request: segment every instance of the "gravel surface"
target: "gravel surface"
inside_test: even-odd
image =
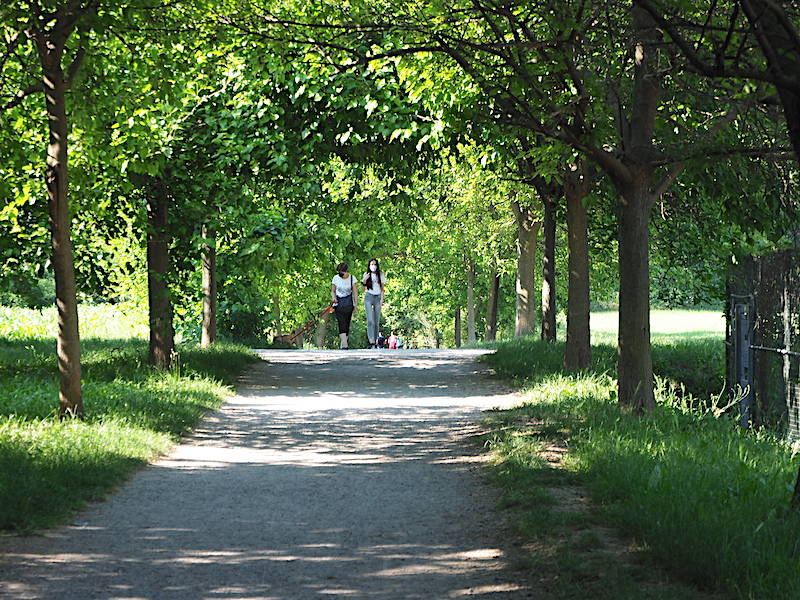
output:
[[[165,457],[141,471],[113,496],[77,515],[73,525],[30,537],[0,536],[0,597],[24,599],[242,599],[367,598],[371,599],[532,598],[533,590],[522,572],[506,569],[515,549],[495,508],[496,491],[485,482],[480,459],[465,437],[476,431],[481,409],[512,404],[516,400],[505,385],[483,374],[484,368],[473,360],[478,351],[258,351],[263,359],[242,377],[236,396],[219,411],[208,415],[197,430]]]

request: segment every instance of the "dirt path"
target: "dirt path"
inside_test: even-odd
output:
[[[263,351],[264,361],[248,372],[231,402],[210,417],[167,457],[140,472],[114,496],[77,516],[76,524],[35,537],[0,537],[0,598],[91,599],[293,599],[339,597],[380,599],[437,598],[533,598],[520,573],[506,570],[508,548],[493,508],[495,493],[486,483],[472,448],[463,439],[474,430],[482,409],[514,403],[508,388],[480,373],[473,351],[371,351],[325,352]]]

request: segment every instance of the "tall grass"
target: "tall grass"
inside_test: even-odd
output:
[[[664,340],[656,340],[652,349],[654,374],[667,386],[677,391],[682,389],[696,397],[707,399],[720,393],[724,385],[724,347],[720,339],[706,338],[687,340],[668,338]],[[531,338],[519,338],[497,344],[494,354],[488,356],[487,361],[491,363],[504,375],[531,382],[561,371],[564,354],[564,342],[541,343]],[[592,372],[615,376],[617,354],[615,341],[593,344]]]
[[[658,408],[653,416],[638,418],[621,412],[615,402],[614,347],[603,344],[595,347],[595,363],[589,372],[567,373],[560,368],[564,348],[532,340],[518,340],[502,345],[487,359],[499,373],[520,378],[526,390],[526,402],[520,408],[491,417],[499,433],[492,439],[502,474],[542,468],[524,457],[537,452],[543,437],[569,437],[565,466],[590,491],[605,520],[639,541],[648,554],[680,577],[700,587],[737,598],[758,599],[800,598],[800,516],[788,508],[798,464],[789,445],[767,433],[744,430],[719,410],[716,396],[722,387],[723,352],[721,340],[709,336],[683,340],[676,336],[654,343],[654,369],[658,376]],[[517,478],[506,479],[506,488],[517,487]],[[530,424],[536,422],[536,432],[530,432]]]
[[[224,344],[205,350],[190,346],[179,348],[178,368],[168,372],[155,370],[146,364],[147,342],[137,334],[127,338],[142,316],[135,313],[116,315],[107,307],[81,307],[86,329],[104,337],[87,337],[82,342],[83,394],[86,416],[84,420],[59,423],[56,417],[58,386],[54,341],[45,335],[50,324],[46,313],[16,309],[1,309],[6,328],[0,338],[0,529],[23,530],[62,523],[88,500],[100,498],[137,468],[165,451],[208,410],[221,405],[237,375],[254,358],[247,348]],[[10,320],[17,326],[8,330]]]

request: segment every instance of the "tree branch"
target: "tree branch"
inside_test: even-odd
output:
[[[6,45],[6,51],[0,59],[0,74],[5,69],[5,65],[17,48],[21,43],[23,39],[23,31],[16,31]]]
[[[66,78],[65,82],[67,87],[70,87],[85,57],[86,52],[84,47],[80,47],[73,60],[67,70]]]
[[[654,189],[651,196],[651,202],[657,201],[668,189],[685,169],[686,164],[685,162],[681,162],[674,165],[658,185]]]
[[[38,92],[44,92],[45,90],[43,83],[38,83],[24,90],[20,90],[11,100],[0,106],[0,113],[4,112],[19,105],[27,97]]]
[[[671,22],[666,19],[662,10],[649,0],[633,0],[634,4],[638,5],[650,14],[658,26],[666,32],[687,60],[691,69],[702,75],[713,78],[736,77],[771,83],[780,87],[789,89],[800,96],[800,81],[779,71],[761,71],[754,69],[747,69],[736,66],[726,66],[720,60],[715,64],[710,64],[704,61],[700,55]],[[760,38],[767,47],[763,50],[768,59],[771,51],[769,40],[759,33],[755,27],[751,26],[751,32]]]

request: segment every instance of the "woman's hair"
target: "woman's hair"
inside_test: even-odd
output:
[[[373,285],[371,274],[372,274],[369,268],[370,264],[374,261],[377,267],[375,273],[380,286],[382,287],[383,283],[381,279],[381,275],[380,264],[377,258],[373,258],[368,261],[367,270],[368,277],[365,285],[366,289],[371,290]]]
[[[337,273],[339,274],[343,272],[348,272],[349,268],[348,264],[346,262],[342,262],[337,265]]]

